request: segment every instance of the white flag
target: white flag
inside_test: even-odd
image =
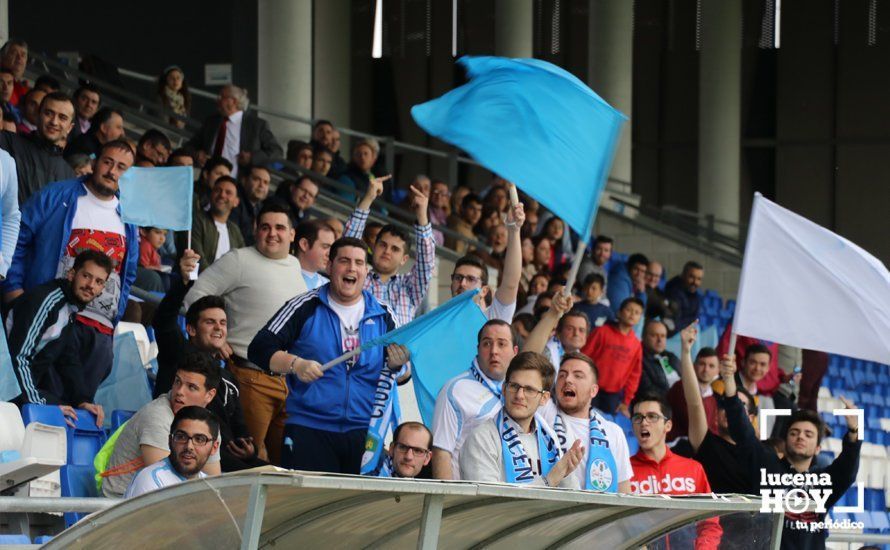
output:
[[[884,363],[890,363],[890,273],[880,261],[852,242],[764,198],[758,192],[755,196],[746,246],[733,328],[735,333],[793,346],[849,356]]]

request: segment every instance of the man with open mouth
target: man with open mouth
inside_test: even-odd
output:
[[[371,347],[345,361],[340,359],[324,371],[321,366],[394,329],[395,324],[389,308],[381,304],[364,287],[368,271],[368,254],[364,242],[356,238],[344,237],[334,242],[330,250],[330,283],[290,299],[255,336],[248,349],[249,360],[267,372],[286,374],[288,388],[286,425],[284,431],[281,466],[292,469],[357,474],[366,466],[377,467],[382,460],[385,432],[399,425],[395,414],[396,378],[406,375],[409,353],[403,346]],[[367,450],[374,459],[362,459]]]
[[[630,484],[632,494],[708,494],[712,492],[708,479],[700,462],[674,454],[667,446],[665,441],[667,432],[671,429],[671,409],[664,396],[653,392],[646,392],[636,396],[631,405],[633,431],[639,443],[639,450],[631,459],[633,474]],[[678,544],[680,539],[687,537],[696,538],[695,548],[716,548],[722,536],[722,528],[715,517],[698,523],[694,533],[682,533],[672,535],[672,547],[687,547]]]
[[[503,407],[496,417],[480,424],[470,433],[460,455],[461,479],[484,482],[498,482],[578,489],[578,480],[572,473],[578,468],[583,456],[582,441],[576,441],[564,454],[550,425],[537,411],[550,399],[550,391],[544,388],[552,387],[554,370],[548,358],[536,352],[522,352],[511,360],[505,377]]]
[[[566,452],[576,441],[580,441],[583,448],[582,467],[576,469],[573,473],[582,489],[599,492],[630,492],[629,481],[632,471],[626,437],[619,426],[603,417],[602,413],[593,406],[593,401],[599,390],[598,382],[599,376],[598,370],[593,361],[577,349],[585,342],[587,318],[585,314],[571,310],[572,299],[561,292],[554,295],[549,309],[545,313],[523,346],[523,351],[540,352],[544,350],[546,339],[555,326],[560,339],[568,345],[560,356],[554,391],[555,400],[549,400],[542,409],[542,416],[553,427],[562,450]],[[567,317],[573,322],[580,319],[584,323],[563,323]],[[554,356],[550,353],[551,362]]]

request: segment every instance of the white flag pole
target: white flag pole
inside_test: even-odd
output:
[[[729,354],[734,355],[737,338],[737,327],[736,320],[742,301],[744,286],[744,273],[749,266],[747,265],[748,261],[747,256],[743,253],[743,259],[742,268],[740,274],[740,281],[736,301],[736,306],[733,315],[729,346],[727,352]],[[755,219],[758,209],[759,200],[762,196],[760,192],[755,192],[753,204],[748,226],[748,233],[746,236],[746,245],[750,240],[751,232],[755,225]]]

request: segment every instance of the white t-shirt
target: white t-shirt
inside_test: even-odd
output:
[[[495,294],[492,300],[492,304],[488,309],[486,313],[489,320],[499,319],[511,324],[516,308],[516,301],[508,305],[501,303]]]
[[[124,498],[131,498],[165,487],[178,484],[188,480],[179,474],[173,467],[170,461],[169,457],[166,458],[140,470],[133,479],[127,489]],[[208,476],[203,472],[199,472],[197,478],[205,478]]]
[[[359,326],[364,313],[365,306],[363,298],[351,305],[342,305],[330,298],[329,303],[332,310],[336,313],[340,320],[341,342],[343,353],[351,351],[357,348],[361,345],[359,334]],[[353,366],[357,358],[356,356],[346,362],[348,367]]]
[[[496,416],[502,408],[501,400],[488,386],[500,390],[501,382],[492,381],[479,369],[485,384],[479,382],[470,371],[469,366],[467,371],[447,382],[440,391],[436,401],[432,429],[435,447],[450,453],[452,458],[453,479],[460,479],[459,457],[461,448],[474,427]],[[474,358],[474,364],[479,365]]]
[[[329,282],[329,279],[320,273],[318,272],[312,273],[305,270],[301,269],[304,281],[305,281],[308,290],[313,290],[320,287]]]
[[[126,256],[127,247],[125,226],[117,212],[119,201],[115,196],[110,200],[100,200],[85,186],[86,194],[78,198],[76,209],[67,243],[59,262],[57,277],[63,277],[72,267],[77,254],[88,249],[100,251],[112,259],[115,266],[101,294],[89,303],[80,314],[112,328],[114,320],[117,316],[121,291],[120,271]]]
[[[622,429],[618,425],[603,418],[601,423],[609,443],[609,449],[613,455],[618,472],[618,483],[632,479],[633,473],[627,441]],[[566,448],[570,448],[576,440],[580,440],[584,450],[584,456],[579,466],[571,474],[576,477],[581,488],[586,486],[586,468],[589,452],[589,419],[583,418],[578,418],[559,412],[566,427]],[[557,406],[554,400],[550,400],[538,411],[549,424],[553,425],[557,411]]]
[[[214,261],[221,257],[231,249],[229,232],[226,223],[223,223],[213,220],[219,235],[217,246],[216,254]]]

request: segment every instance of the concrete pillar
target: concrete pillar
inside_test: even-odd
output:
[[[313,108],[313,117],[331,120],[336,126],[351,127],[350,112],[351,72],[351,0],[322,0],[314,5],[314,25]]]
[[[533,0],[496,0],[495,13],[495,53],[499,56],[519,58],[533,58]]]
[[[0,0],[0,46],[8,40],[10,36],[9,23],[9,0]]]
[[[589,21],[589,48],[588,83],[592,89],[610,104],[629,118],[623,129],[610,176],[622,182],[632,182],[631,150],[632,138],[631,126],[633,122],[632,111],[633,53],[633,29],[634,15],[633,2],[626,0],[590,0]]]
[[[258,96],[255,101],[261,106],[308,118],[312,116],[313,35],[312,24],[313,0],[258,0]],[[274,133],[284,147],[289,139],[307,140],[311,132],[310,126],[267,115],[263,115],[269,122]]]
[[[739,222],[740,211],[741,95],[742,29],[742,0],[701,0],[701,48],[699,58],[698,208],[700,212],[713,215],[718,219]],[[726,225],[720,230],[727,231]]]

